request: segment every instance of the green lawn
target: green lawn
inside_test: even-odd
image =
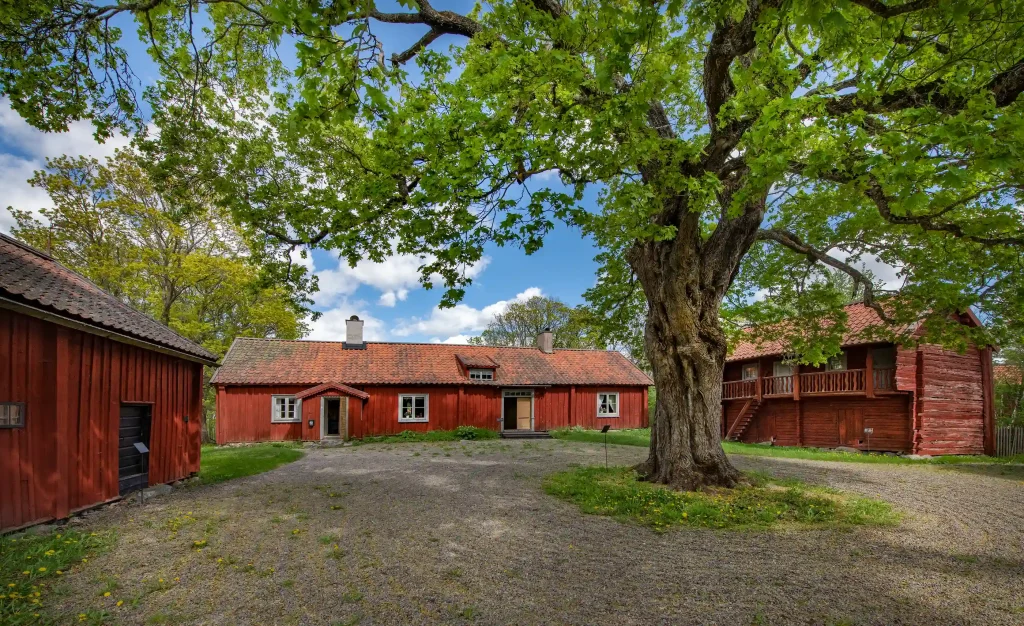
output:
[[[808,485],[793,479],[780,480],[761,473],[751,472],[746,475],[751,483],[734,488],[691,492],[681,492],[659,485],[639,481],[635,472],[627,467],[583,467],[550,475],[543,484],[549,494],[578,505],[584,513],[610,516],[623,521],[632,521],[659,531],[681,526],[722,529],[770,528],[779,526],[801,528],[842,527],[856,525],[891,525],[899,522],[899,515],[885,502],[845,494],[833,489]]]
[[[298,444],[293,443],[276,442],[247,446],[227,447],[203,446],[199,476],[203,483],[210,484],[245,476],[266,472],[299,459],[304,455]]]
[[[726,452],[730,454],[829,461],[890,464],[954,464],[977,463],[1024,463],[1024,455],[1009,457],[965,456],[945,456],[928,459],[910,459],[905,457],[880,454],[849,453],[813,448],[777,447],[726,441],[722,445]],[[607,436],[609,444],[641,446],[650,446],[650,429],[625,429],[616,431],[610,431]],[[560,429],[551,431],[553,437],[564,440],[602,443],[605,436],[596,430]]]
[[[461,426],[452,430],[412,431],[406,430],[396,435],[363,437],[352,442],[356,445],[371,443],[433,442],[448,441],[494,439],[498,438],[499,434],[493,430],[468,426]]]
[[[112,540],[112,535],[104,533],[86,533],[65,529],[59,532],[40,536],[28,533],[12,537],[0,537],[0,625],[15,626],[23,624],[44,624],[59,623],[42,616],[42,610],[47,603],[51,588],[76,566],[87,562],[93,556],[107,549]],[[90,612],[77,615],[77,621],[88,624],[107,623],[102,613]]]

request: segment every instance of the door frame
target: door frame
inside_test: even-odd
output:
[[[339,432],[338,437],[345,441],[348,441],[348,396],[335,395],[329,396],[322,396],[320,406],[320,436],[321,440],[329,436],[326,432],[327,428],[326,411],[327,400],[336,399],[339,401]],[[342,420],[342,412],[341,405],[343,401],[345,405],[344,418]]]
[[[505,432],[505,398],[510,397],[530,397],[530,426],[529,431],[535,431],[535,393],[534,389],[522,389],[516,388],[514,389],[503,389],[501,399],[501,419],[500,417],[501,432]],[[517,428],[516,431],[522,430]]]

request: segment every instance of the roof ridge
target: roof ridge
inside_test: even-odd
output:
[[[386,345],[412,345],[435,346],[449,346],[455,348],[465,348],[478,349],[482,348],[503,349],[540,350],[535,346],[506,346],[463,344],[448,344],[441,342],[384,341],[366,341],[365,344]],[[237,336],[234,340],[244,340],[274,342],[315,343],[330,344],[343,344],[347,342],[337,340],[303,339],[288,339],[273,337],[257,337]],[[618,350],[594,348],[567,348],[555,347],[554,351],[596,352],[605,353],[615,353],[622,354]]]

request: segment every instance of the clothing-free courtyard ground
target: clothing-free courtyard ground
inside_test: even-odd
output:
[[[581,513],[577,507],[544,493],[543,477],[576,464],[604,464],[604,449],[600,445],[562,441],[479,441],[424,444],[382,444],[310,450],[303,459],[264,474],[181,490],[143,506],[122,504],[88,516],[84,531],[116,531],[116,540],[110,550],[75,568],[53,591],[47,612],[69,616],[106,614],[111,623],[294,624],[394,624],[448,622],[492,624],[595,623],[947,623],[1020,624],[1024,619],[1024,474],[1019,467],[875,465],[733,456],[740,469],[762,471],[886,500],[904,515],[899,526],[829,530],[720,531],[680,528],[661,533],[636,525]],[[610,446],[610,464],[631,464],[644,458],[643,447]]]

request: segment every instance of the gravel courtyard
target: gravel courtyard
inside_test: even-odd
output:
[[[215,485],[183,489],[142,506],[124,504],[95,513],[86,519],[85,530],[115,529],[119,540],[111,551],[76,569],[50,607],[75,619],[80,612],[107,610],[112,622],[127,624],[399,624],[443,622],[493,624],[805,623],[810,624],[1024,624],[1024,473],[1018,468],[866,465],[733,456],[739,468],[762,470],[888,500],[906,515],[900,527],[834,531],[742,532],[681,529],[659,534],[645,528],[580,513],[576,507],[546,495],[540,486],[544,475],[571,465],[604,463],[602,446],[558,441],[485,441],[441,444],[384,444],[309,450],[304,459],[268,473]],[[641,460],[646,449],[612,445],[609,462],[623,465]]]

